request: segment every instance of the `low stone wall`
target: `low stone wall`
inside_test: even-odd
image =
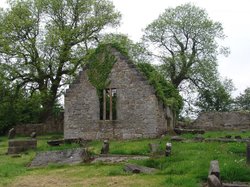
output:
[[[26,151],[30,149],[35,149],[37,146],[37,140],[35,139],[31,139],[29,140],[9,140],[8,145],[8,154],[16,154]]]
[[[207,113],[203,113],[189,126],[187,127],[191,128],[201,129],[208,130],[250,130],[250,112],[209,112]]]
[[[63,133],[63,112],[61,115],[56,118],[50,119],[46,121],[48,122],[36,124],[23,124],[15,126],[15,131],[17,135],[29,136],[32,132],[36,132],[37,134],[38,135],[50,133]]]

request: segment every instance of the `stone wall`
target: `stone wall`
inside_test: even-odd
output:
[[[192,128],[198,128],[208,130],[250,130],[250,112],[211,112],[207,113],[202,113],[191,125]]]
[[[67,90],[65,98],[65,106],[64,139],[71,139],[79,138],[88,139],[130,139],[146,137],[156,137],[166,132],[167,128],[173,128],[174,118],[170,109],[163,106],[162,102],[159,101],[155,95],[155,90],[148,82],[144,76],[136,69],[135,65],[131,63],[117,51],[111,51],[116,56],[117,60],[113,67],[109,76],[110,85],[109,86],[116,89],[117,95],[117,101],[116,105],[117,115],[117,120],[110,121],[106,120],[100,120],[99,98],[98,98],[96,90],[89,82],[86,71],[81,72],[77,81]]]
[[[16,132],[16,134],[25,136],[29,136],[32,132],[36,132],[37,134],[38,135],[50,133],[63,133],[63,120],[64,114],[62,113],[57,117],[52,119],[52,118],[48,120],[44,123],[34,124],[21,124],[14,127]]]

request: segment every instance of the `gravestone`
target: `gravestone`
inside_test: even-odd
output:
[[[32,132],[30,136],[32,138],[36,138],[37,135],[36,132]]]
[[[14,139],[16,134],[16,132],[14,128],[11,128],[8,133],[8,139]]]
[[[212,160],[210,163],[209,175],[215,175],[219,180],[220,178],[220,172],[218,160]]]
[[[154,168],[144,167],[146,166],[141,166],[133,164],[126,164],[124,167],[124,171],[128,172],[137,173],[144,173],[148,174],[153,173],[157,171],[158,170]]]
[[[104,140],[103,143],[101,151],[101,154],[108,154],[109,152],[109,144],[108,140]]]
[[[171,155],[172,145],[171,143],[167,142],[166,145],[165,156],[167,156],[167,157]]]

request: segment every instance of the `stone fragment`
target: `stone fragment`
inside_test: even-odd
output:
[[[14,128],[11,128],[8,133],[8,139],[14,139],[16,135],[16,132]]]
[[[217,176],[213,175],[209,175],[208,178],[208,187],[222,187],[222,186],[221,182]]]
[[[104,140],[103,143],[101,151],[101,154],[108,154],[109,152],[109,141],[108,140]]]

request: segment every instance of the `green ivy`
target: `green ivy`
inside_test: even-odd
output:
[[[170,83],[151,65],[147,63],[140,63],[138,64],[137,65],[138,69],[146,76],[149,81],[150,84],[153,85],[156,91],[156,94],[159,99],[165,104],[163,105],[170,106],[178,115],[183,106],[183,102],[182,98],[179,94],[178,90]]]

